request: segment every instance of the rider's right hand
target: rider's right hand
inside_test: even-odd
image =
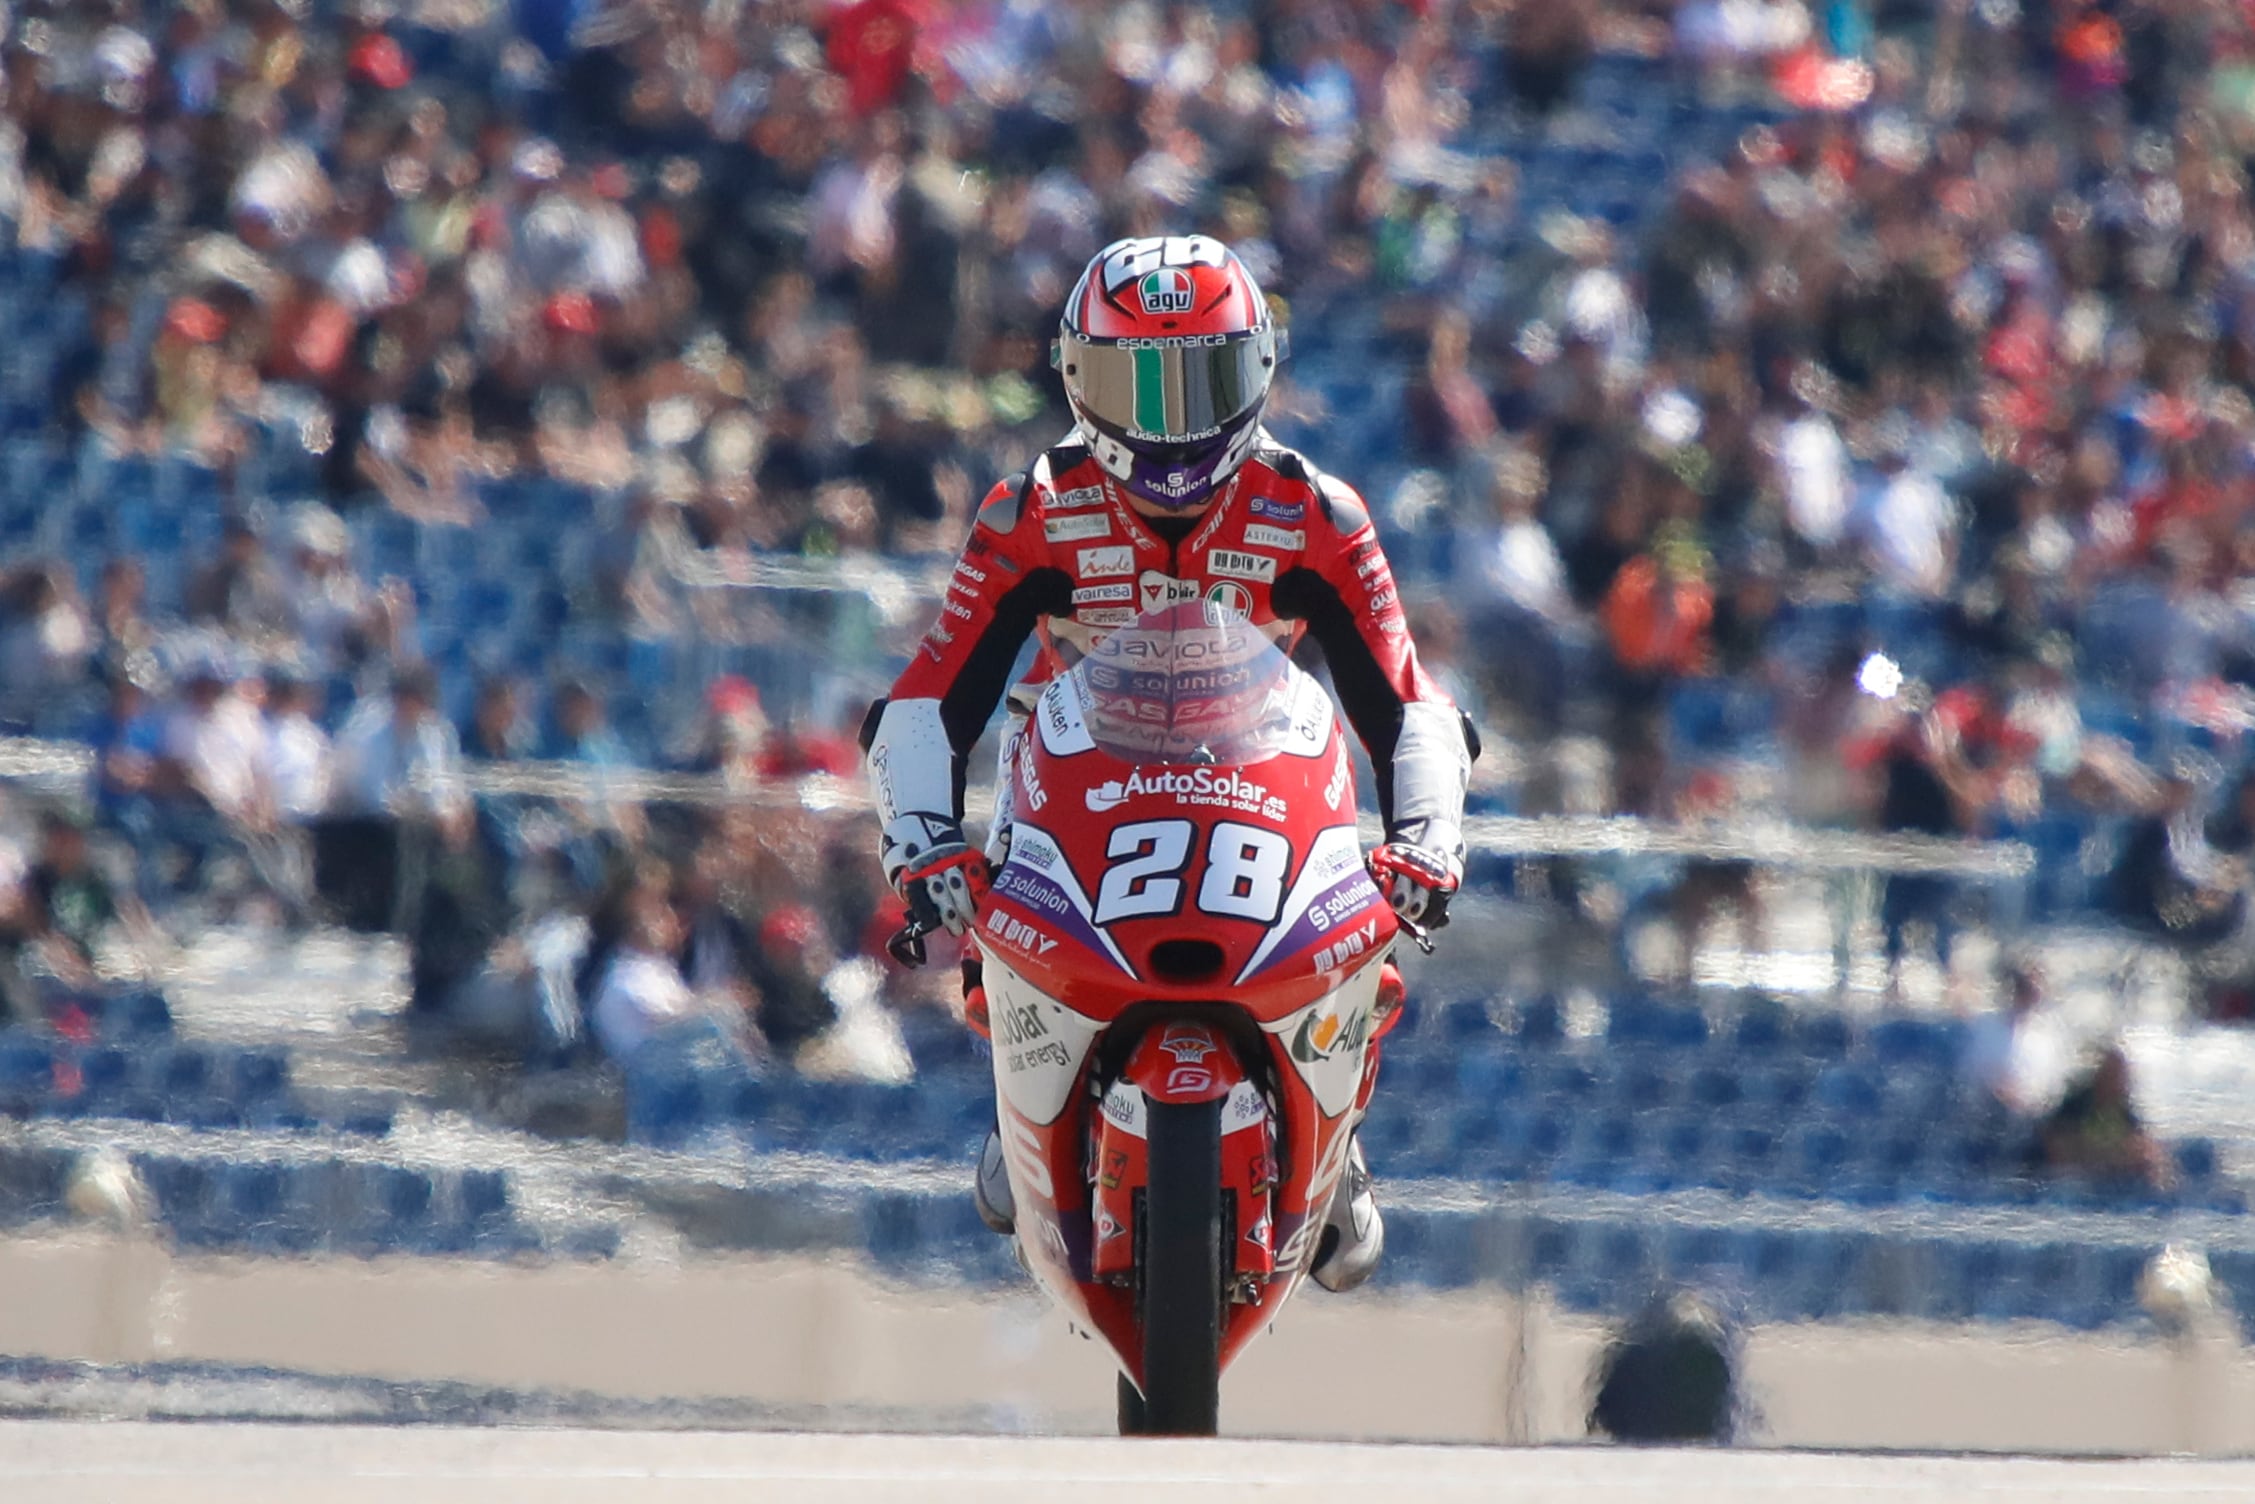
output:
[[[925,932],[943,927],[961,937],[975,924],[977,909],[990,884],[990,868],[985,854],[970,848],[958,823],[928,815],[906,815],[888,825],[884,834],[883,862],[889,882],[907,905],[912,921]]]

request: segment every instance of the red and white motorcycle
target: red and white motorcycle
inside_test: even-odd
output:
[[[1023,1263],[1077,1324],[1104,1337],[1117,1358],[1122,1434],[1213,1434],[1221,1371],[1277,1314],[1309,1269],[1376,1077],[1379,1038],[1398,1017],[1399,989],[1384,963],[1403,929],[1368,873],[1357,828],[1354,771],[1330,695],[1245,619],[1195,602],[1166,607],[1112,633],[1040,695],[1015,760],[1012,837],[978,920],[1003,1150]]]

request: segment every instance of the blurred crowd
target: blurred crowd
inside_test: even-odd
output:
[[[474,532],[497,485],[537,485],[555,533],[589,538],[591,610],[638,633],[695,631],[679,575],[795,556],[909,560],[954,550],[978,492],[1066,430],[1046,346],[1065,290],[1092,252],[1115,235],[1200,228],[1234,244],[1296,332],[1271,426],[1369,489],[1413,591],[1429,656],[1490,729],[1540,748],[1567,733],[1603,750],[1597,775],[1482,790],[1505,807],[1697,817],[1756,805],[1810,823],[1936,834],[2022,834],[2103,822],[2120,837],[2094,901],[2208,956],[2240,944],[2255,805],[2229,782],[2255,708],[2248,537],[2255,341],[2255,16],[2226,0],[1216,0],[1200,4],[781,0],[771,4],[438,0],[38,0],[11,8],[0,58],[0,222],[63,330],[41,424],[110,455],[191,466],[229,522],[172,602],[149,608],[142,558],[24,560],[0,582],[0,717],[77,703],[97,752],[95,813],[139,850],[133,898],[162,908],[234,871],[289,920],[326,906],[417,936],[418,999],[567,1045],[591,1031],[630,1051],[639,1019],[724,996],[760,1037],[798,1049],[885,984],[845,976],[883,920],[862,833],[607,798],[599,775],[628,761],[606,718],[631,685],[429,668],[416,580],[366,574],[349,540],[371,513]],[[835,734],[766,720],[752,684],[719,679],[680,738],[680,762],[757,781],[852,768]],[[589,791],[559,802],[480,795],[461,769],[538,754],[585,765]],[[1946,880],[1896,878],[1884,903],[1890,955],[1923,927],[1945,948],[1962,909]],[[1740,874],[1707,872],[1705,892],[1752,903]]]

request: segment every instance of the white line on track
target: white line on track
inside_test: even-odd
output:
[[[837,1501],[912,1499],[923,1504],[1134,1500],[1298,1495],[1342,1499],[1483,1499],[1528,1504],[1660,1499],[1698,1504],[1795,1499],[1928,1501],[1997,1496],[2069,1501],[2255,1498],[2255,1464],[2158,1460],[2133,1462],[1768,1452],[1638,1451],[1593,1447],[1516,1450],[1264,1442],[1132,1442],[1039,1438],[23,1422],[0,1424],[0,1495],[14,1504],[267,1504],[362,1504],[494,1504],[523,1498],[545,1504],[687,1504],[754,1499]]]

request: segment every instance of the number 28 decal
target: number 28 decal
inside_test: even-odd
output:
[[[1171,915],[1180,910],[1195,824],[1181,818],[1124,823],[1111,831],[1106,853],[1111,862],[1100,884],[1093,916],[1098,925],[1135,918]],[[1206,914],[1272,924],[1280,914],[1291,857],[1289,841],[1275,831],[1224,820],[1215,824],[1208,839],[1204,875],[1197,892],[1197,907]]]

